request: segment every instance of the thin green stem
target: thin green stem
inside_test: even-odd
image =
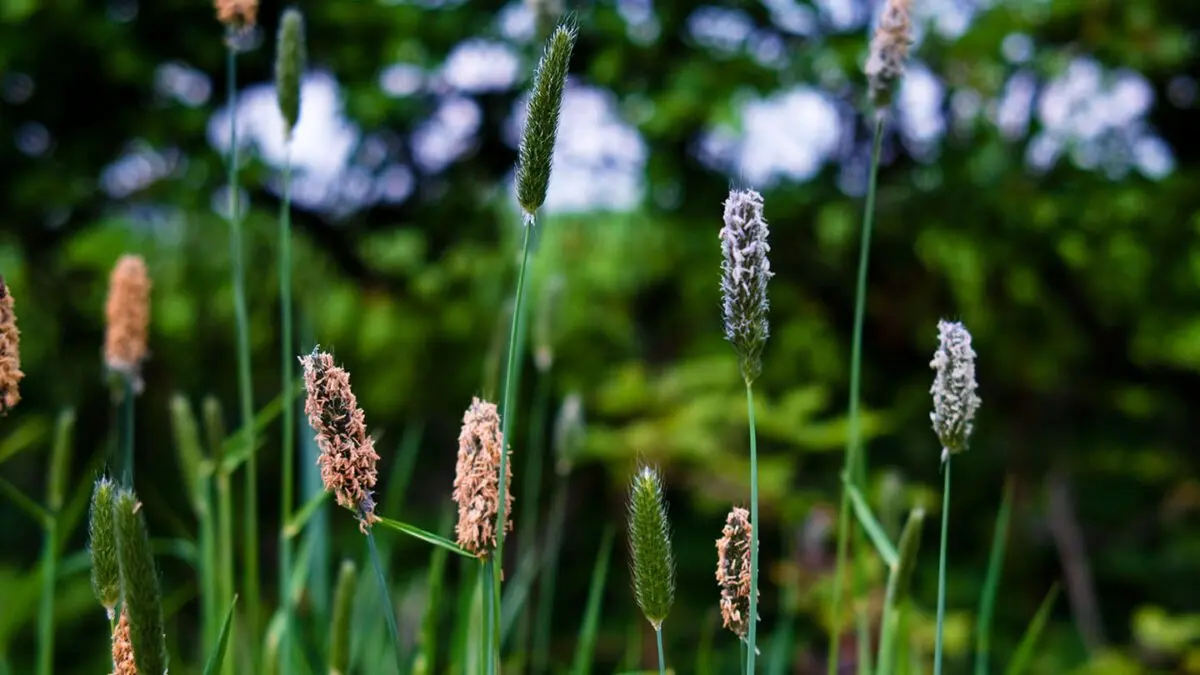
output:
[[[281,323],[282,430],[281,449],[281,525],[290,522],[293,505],[294,465],[295,402],[292,397],[295,362],[294,343],[292,325],[292,262],[290,213],[291,191],[291,143],[288,141],[283,172],[283,197],[279,220],[278,264],[279,269]],[[280,568],[279,591],[283,614],[283,626],[280,644],[280,673],[291,673],[291,645],[290,641],[292,604],[287,589],[288,580],[292,578],[292,541],[284,533],[285,528],[280,526]]]
[[[747,659],[747,672],[751,675],[755,674],[756,653],[756,631],[758,620],[757,605],[758,595],[759,561],[758,543],[760,526],[759,515],[758,474],[757,457],[756,426],[751,382],[747,381],[746,386],[750,442],[751,502],[751,578],[749,608],[749,619]]]
[[[231,39],[227,39],[227,95],[229,115],[229,151],[228,174],[230,236],[230,248],[237,341],[237,368],[244,440],[247,453],[243,510],[243,588],[246,599],[246,637],[250,647],[251,661],[257,670],[259,642],[254,636],[259,628],[259,594],[257,491],[257,470],[248,314],[245,284],[245,266],[243,244],[243,230],[239,204],[238,173],[236,62],[236,50]]]
[[[218,597],[223,601],[231,604],[234,593],[233,533],[232,492],[230,476],[218,463],[216,483],[217,501],[217,527],[218,531],[217,554],[219,561]],[[231,672],[234,650],[228,650],[226,654],[221,672]]]
[[[398,670],[401,674],[405,671],[399,636],[398,624],[390,591],[372,532],[368,530],[366,537],[371,561],[376,574],[385,620],[389,631]]]
[[[121,424],[121,476],[125,487],[133,488],[134,472],[133,450],[134,422],[134,384],[132,375],[126,375],[121,378],[122,382],[122,398],[120,406]]]
[[[665,661],[662,636],[662,630],[661,625],[655,627],[658,656],[659,670],[660,675],[665,675]]]
[[[849,483],[860,486],[865,480],[866,464],[861,455],[860,397],[862,341],[868,274],[870,245],[873,223],[875,197],[884,118],[881,113],[876,119],[865,209],[863,220],[857,276],[851,352],[851,362],[848,422],[849,431],[847,440],[844,471],[850,478]],[[842,624],[841,609],[845,569],[848,552],[850,496],[847,487],[843,486],[838,525],[838,542],[834,586],[827,674],[834,675],[839,671],[839,662]],[[861,584],[861,576],[856,568],[854,593],[857,598]],[[855,537],[861,540],[861,533]]]
[[[531,219],[524,227],[522,255],[517,281],[504,380],[504,394],[500,411],[501,417],[502,437],[506,445],[511,443],[512,420],[515,416],[514,403],[514,394],[516,383],[518,336],[524,302],[526,273],[529,260],[534,223]],[[502,452],[500,460],[498,494],[500,494],[496,530],[496,548],[492,557],[495,562],[493,566],[494,624],[497,629],[491,637],[495,644],[495,651],[499,651],[499,630],[501,573],[505,535],[505,525],[507,521],[506,500],[502,496],[507,494],[507,452]]]
[[[945,457],[943,468],[944,472],[944,480],[939,560],[938,589],[937,620],[936,630],[934,675],[941,675],[942,669],[943,645],[943,636],[945,609],[946,565],[949,501],[951,482],[951,456],[947,453]]]
[[[44,545],[42,559],[42,591],[38,623],[38,675],[51,675],[54,670],[54,614],[58,553],[58,514],[56,509],[44,523]]]
[[[497,632],[496,615],[493,605],[495,599],[494,586],[495,588],[494,561],[489,557],[483,564],[482,570],[483,578],[484,614],[483,621],[484,639],[482,640],[483,658],[487,675],[494,675],[497,671],[495,645],[493,635]]]

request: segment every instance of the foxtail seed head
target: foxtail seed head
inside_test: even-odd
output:
[[[275,79],[278,104],[285,123],[285,139],[290,140],[298,119],[300,104],[301,81],[306,65],[306,56],[304,22],[302,13],[294,8],[288,8],[282,15],[277,36],[277,51],[275,65]]]
[[[16,324],[16,318],[13,308],[13,298],[3,278],[0,276],[0,414],[6,413],[20,401],[19,384],[24,377],[24,373],[20,369],[19,342],[19,331]]]
[[[971,345],[971,335],[961,322],[938,321],[939,345],[930,364],[936,373],[931,392],[933,400],[932,425],[943,447],[943,461],[951,455],[966,450],[973,425],[973,420],[982,400],[976,395],[975,355]]]
[[[169,658],[166,646],[158,575],[141,510],[141,504],[132,490],[122,489],[115,494],[114,515],[122,593],[122,610],[128,614],[130,636],[137,672],[149,675],[156,675],[167,672]]]
[[[630,488],[628,508],[630,552],[633,584],[636,601],[646,618],[656,630],[660,629],[673,604],[675,585],[675,564],[672,552],[669,524],[661,479],[656,471],[644,466],[634,477]]]
[[[887,0],[871,44],[870,53],[864,68],[868,80],[871,102],[879,111],[891,105],[897,85],[903,76],[909,49],[912,43],[911,0]]]
[[[142,385],[140,375],[141,365],[147,354],[151,283],[144,260],[139,256],[126,254],[118,260],[111,273],[106,308],[105,362],[109,370],[128,378],[136,392],[140,392]]]
[[[117,489],[117,485],[106,477],[101,477],[95,483],[92,496],[89,517],[89,547],[92,565],[91,576],[92,587],[97,601],[107,610],[110,620],[114,615],[115,609],[120,599],[121,588],[114,515],[114,506]]]
[[[534,75],[534,81],[528,102],[525,126],[520,145],[516,179],[518,201],[528,221],[532,221],[533,216],[545,201],[552,168],[553,153],[558,132],[563,94],[571,55],[578,32],[574,25],[562,24],[549,37]]]
[[[763,199],[758,192],[751,190],[735,190],[730,192],[724,208],[724,225],[719,234],[723,254],[721,283],[725,337],[734,347],[739,357],[740,370],[747,384],[752,383],[761,372],[761,355],[769,335],[769,303],[767,293],[768,282],[773,275],[769,262],[768,225],[763,216]]]
[[[136,665],[130,634],[130,624],[127,611],[122,610],[118,623],[114,627],[112,634],[112,657],[114,668],[113,675],[137,675],[138,671]]]
[[[736,507],[728,514],[722,537],[716,543],[718,559],[716,579],[721,591],[720,608],[724,626],[745,641],[750,623],[749,609],[751,586],[751,554],[752,528],[747,509]]]
[[[307,395],[305,409],[310,425],[315,432],[320,453],[318,460],[325,489],[334,494],[339,505],[356,513],[361,531],[365,534],[370,526],[377,521],[373,491],[377,478],[377,464],[379,459],[365,425],[365,415],[352,391],[348,372],[334,364],[332,356],[314,347],[312,354],[300,358]]]
[[[464,416],[460,434],[455,476],[452,496],[458,507],[456,535],[459,546],[482,559],[487,558],[496,547],[496,527],[499,505],[499,472],[501,452],[507,452],[501,429],[501,421],[495,404],[474,397]],[[506,462],[505,490],[505,514],[512,514],[511,476],[512,462]],[[512,520],[509,516],[505,522],[505,531],[512,531]]]

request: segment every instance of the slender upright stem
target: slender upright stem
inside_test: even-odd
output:
[[[52,506],[52,511],[44,524],[44,545],[42,559],[42,592],[38,623],[38,675],[51,675],[54,670],[54,612],[56,587],[58,549],[58,506]]]
[[[660,675],[665,675],[665,660],[663,646],[661,625],[655,627],[658,656],[659,670]]]
[[[852,344],[848,422],[849,431],[847,440],[844,471],[853,485],[860,486],[865,479],[866,465],[861,455],[861,431],[859,409],[860,395],[862,340],[874,206],[884,118],[880,113],[876,118],[865,210],[863,220],[857,276]],[[847,486],[843,486],[838,525],[838,542],[833,597],[832,619],[827,666],[828,675],[834,675],[838,672],[842,626],[841,607],[849,534],[849,495]],[[857,596],[860,579],[856,572],[855,591]]]
[[[385,619],[389,631],[398,670],[401,674],[405,671],[400,643],[398,624],[391,594],[372,532],[368,531],[366,535],[370,557],[376,574]]]
[[[295,363],[296,365],[292,321],[292,263],[290,213],[291,191],[291,143],[288,139],[283,174],[283,196],[279,220],[279,240],[278,244],[281,323],[281,368],[283,405],[282,409],[281,460],[280,566],[279,595],[283,613],[283,626],[280,647],[280,673],[290,673],[291,652],[290,637],[292,622],[291,598],[287,588],[292,575],[292,540],[284,534],[282,525],[290,521],[293,505],[294,465],[295,402],[292,397]]]
[[[496,613],[493,606],[496,595],[494,591],[495,583],[494,569],[495,565],[490,557],[482,565],[483,579],[484,611],[482,650],[484,651],[483,658],[485,665],[485,671],[487,675],[494,675],[497,671],[495,642],[493,636],[498,630],[496,623]]]
[[[751,579],[749,605],[749,620],[747,658],[747,673],[754,675],[757,650],[756,645],[756,631],[758,620],[757,606],[758,602],[759,556],[758,547],[760,523],[759,518],[758,473],[757,458],[756,427],[751,383],[747,381],[746,389],[749,424],[750,446],[751,496]]]
[[[243,512],[243,552],[244,558],[243,589],[246,600],[246,627],[252,662],[257,669],[259,642],[254,636],[259,628],[259,594],[257,495],[257,466],[255,448],[253,399],[251,373],[248,310],[246,300],[242,221],[239,207],[237,130],[236,49],[230,39],[227,49],[227,95],[230,122],[228,176],[230,236],[230,249],[233,278],[233,293],[237,338],[237,365],[242,423],[242,436],[247,452]]]
[[[121,418],[121,476],[125,487],[132,488],[134,477],[133,442],[134,430],[134,388],[132,375],[121,376],[122,386],[122,399],[119,407]]]
[[[512,420],[515,416],[513,400],[516,382],[518,335],[524,303],[526,272],[530,255],[532,232],[535,225],[532,219],[524,225],[522,257],[517,280],[504,382],[504,393],[500,411],[501,417],[502,437],[506,446],[511,443]],[[507,481],[507,451],[502,451],[499,469],[499,500],[496,530],[496,548],[492,557],[493,567],[494,622],[497,629],[492,636],[496,651],[499,652],[499,632],[501,572],[505,534]]]
[[[946,563],[949,504],[949,499],[951,483],[951,455],[947,453],[943,464],[944,478],[942,513],[939,558],[938,589],[937,620],[936,630],[934,675],[942,675],[943,635],[945,609]]]

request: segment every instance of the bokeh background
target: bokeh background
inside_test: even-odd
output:
[[[1200,381],[1200,143],[1197,124],[1200,4],[1179,0],[915,0],[915,53],[886,128],[866,318],[864,381],[871,501],[891,529],[914,504],[939,513],[938,443],[928,425],[930,368],[938,318],[963,320],[975,336],[982,408],[970,452],[955,463],[948,597],[949,672],[966,672],[995,515],[1007,482],[1015,505],[993,640],[997,666],[1004,663],[1051,584],[1063,584],[1035,661],[1036,673],[1200,672],[1200,490],[1195,403]],[[567,1],[579,29],[546,211],[537,224],[538,249],[514,456],[519,501],[533,443],[546,443],[538,535],[562,466],[571,469],[552,647],[556,666],[569,664],[602,531],[611,524],[622,534],[624,488],[639,459],[660,466],[666,478],[679,560],[679,595],[665,638],[676,672],[698,672],[696,644],[735,654],[735,640],[717,627],[714,544],[728,507],[748,500],[746,416],[734,355],[721,336],[718,283],[720,206],[731,185],[761,190],[772,231],[771,337],[758,386],[763,522],[763,636],[795,617],[788,672],[823,672],[833,536],[843,449],[854,273],[871,138],[861,70],[878,3],[864,0]],[[280,371],[275,246],[284,142],[271,82],[278,4],[268,3],[241,66],[239,106],[225,106],[222,29],[200,0],[0,0],[0,269],[13,290],[23,337],[24,401],[0,423],[0,476],[36,500],[43,494],[53,418],[66,405],[78,414],[69,485],[77,508],[102,466],[116,422],[100,358],[107,273],[123,251],[145,255],[154,279],[152,333],[137,424],[137,485],[155,536],[186,543],[196,535],[171,435],[168,398],[216,396],[232,425],[237,418],[224,159],[231,116],[242,138],[256,408],[276,398]],[[384,460],[381,476],[392,475],[402,438],[420,439],[412,478],[397,499],[405,519],[436,530],[449,501],[459,419],[474,394],[495,398],[521,225],[511,185],[525,92],[540,47],[534,11],[521,1],[297,2],[307,19],[310,61],[294,143],[296,275],[303,347],[319,342],[347,366]],[[32,673],[41,529],[6,497],[0,500],[0,667]],[[57,673],[93,673],[106,666],[107,626],[78,565],[59,581]],[[620,544],[616,548],[595,650],[597,673],[653,664],[651,635],[637,617]],[[169,635],[183,671],[195,658],[195,575],[184,562],[162,555]],[[404,633],[412,638],[421,616],[428,549],[397,540],[391,558]],[[328,504],[319,520],[331,535],[313,561],[313,588],[322,588],[343,555],[362,559],[362,541],[349,514]],[[276,423],[261,452],[264,586],[273,595],[278,454]],[[914,591],[923,613],[913,629],[919,644],[930,645],[936,584],[936,527],[928,526]],[[565,406],[587,419],[583,444],[555,443],[554,419]],[[77,519],[64,554],[83,551],[87,533]],[[537,431],[528,423],[544,397],[547,413]]]

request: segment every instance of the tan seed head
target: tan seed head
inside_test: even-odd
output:
[[[122,609],[119,620],[112,633],[112,659],[114,666],[114,675],[137,675],[137,671],[130,634],[130,625],[127,612]]]
[[[110,370],[130,378],[135,383],[135,390],[140,391],[140,367],[147,354],[148,330],[150,315],[150,297],[151,283],[144,260],[137,255],[123,255],[117,262],[111,273],[106,309],[105,362]]]
[[[740,637],[745,640],[749,627],[749,608],[751,581],[751,552],[752,528],[747,509],[736,507],[728,514],[722,537],[716,541],[718,559],[716,579],[721,592],[720,609],[724,626]]]
[[[460,433],[453,497],[458,506],[457,539],[459,546],[481,558],[486,558],[496,546],[496,524],[499,506],[499,471],[501,452],[505,451],[500,418],[496,405],[475,397],[464,415],[462,429]],[[506,478],[505,513],[512,513],[511,478],[511,462],[506,462]],[[512,520],[506,518],[505,531],[512,531]]]
[[[24,378],[24,374],[20,369],[19,344],[19,332],[13,307],[13,298],[2,277],[0,277],[0,413],[5,413],[20,401],[19,382]]]
[[[215,0],[214,4],[218,21],[227,26],[238,29],[252,27],[256,24],[258,5],[257,0]]]

